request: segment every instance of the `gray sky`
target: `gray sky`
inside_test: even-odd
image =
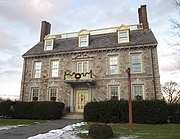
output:
[[[20,93],[20,88],[22,72],[22,68],[23,58],[20,56],[23,54],[39,41],[41,20],[46,20],[52,24],[51,34],[57,34],[61,33],[79,31],[82,29],[92,29],[115,26],[119,26],[122,24],[135,24],[139,23],[137,10],[140,6],[146,4],[147,6],[149,25],[155,35],[158,42],[158,52],[160,69],[161,83],[172,80],[180,83],[180,71],[176,70],[175,66],[177,57],[176,52],[168,43],[174,41],[171,32],[172,29],[170,21],[170,17],[177,17],[175,6],[173,4],[173,0],[0,0],[0,96],[10,95],[13,96],[18,96]]]

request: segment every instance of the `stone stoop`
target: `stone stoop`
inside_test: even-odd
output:
[[[78,119],[83,120],[83,114],[81,113],[70,113],[66,114],[63,118],[62,116],[62,119]]]

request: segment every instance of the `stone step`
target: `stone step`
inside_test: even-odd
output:
[[[63,117],[61,118],[66,119],[78,119],[83,120],[83,114],[81,113],[69,113],[67,114]]]

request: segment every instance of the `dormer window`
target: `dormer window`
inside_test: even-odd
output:
[[[83,29],[83,31],[82,29],[79,33],[79,47],[85,47],[89,46],[89,34],[90,34],[88,30]]]
[[[129,42],[129,31],[130,31],[128,27],[124,25],[123,25],[121,26],[120,26],[117,32],[118,32],[118,43],[124,43]]]
[[[79,36],[79,47],[84,47],[88,46],[88,35],[84,36]]]
[[[47,50],[53,50],[53,40],[45,40],[45,45],[44,49]]]
[[[50,35],[48,35],[43,39],[45,40],[44,45],[44,49],[45,51],[52,50],[53,50],[54,46],[54,42],[56,37],[52,35],[48,34]]]
[[[119,43],[129,42],[129,35],[128,31],[119,31],[119,36],[118,40],[119,38]]]

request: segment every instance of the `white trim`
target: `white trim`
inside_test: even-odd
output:
[[[111,92],[110,87],[114,87],[112,86],[118,87],[118,100],[122,99],[121,98],[121,93],[120,84],[117,84],[117,82],[112,80],[111,83],[110,82],[107,86],[108,90],[107,89],[108,95],[107,93],[107,98],[111,99]]]
[[[80,72],[78,70],[78,64],[81,63],[82,65],[82,73],[84,73],[84,68],[83,64],[86,63],[87,63],[87,72],[89,72],[89,61],[79,61],[77,62],[76,63],[76,72]]]
[[[107,58],[108,64],[107,62],[108,68],[108,74],[111,75],[115,75],[120,74],[119,61],[119,55],[117,54],[114,54],[106,56],[109,58]],[[117,73],[111,73],[110,70],[110,58],[112,57],[117,57]]]
[[[83,34],[91,33],[89,34],[94,35],[109,33],[113,33],[118,31],[116,30],[127,28],[130,30],[141,30],[143,29],[142,24],[133,24],[131,25],[124,25],[111,27],[101,28],[89,30],[84,29],[79,32],[72,32],[59,34],[53,35],[57,38],[55,39],[71,38],[74,37],[78,37],[78,35]]]
[[[45,39],[44,47],[44,51],[46,51],[53,50],[54,46],[54,39],[47,39],[46,41]],[[49,43],[51,40],[51,46],[49,45],[50,48],[47,49],[47,45],[46,47],[48,41]]]
[[[37,91],[38,95],[37,97],[38,97],[37,101],[38,101],[41,99],[39,98],[40,94],[40,88],[38,87],[31,87],[31,94],[30,98],[32,98],[29,100],[33,101],[33,89],[38,89],[38,93]]]
[[[59,65],[60,67],[59,59],[50,59],[50,72],[49,70],[50,74],[49,72],[50,76],[50,77],[55,78],[59,77]],[[57,62],[58,64],[58,75],[56,76],[52,76],[52,64],[53,62]]]
[[[129,29],[127,30],[119,30],[118,33],[118,43],[125,43],[129,42],[130,38],[129,35]],[[127,36],[122,38],[127,39],[125,40],[121,40],[120,33],[127,33]]]
[[[52,86],[48,88],[48,93],[49,99],[47,100],[51,101],[51,90],[52,88],[56,89],[56,98],[55,102],[57,102],[58,91],[58,87],[54,86]]]
[[[35,60],[37,61],[33,61],[32,75],[32,78],[34,78],[38,79],[42,77],[42,60]],[[39,77],[35,77],[35,64],[37,63],[41,63],[40,76]]]
[[[131,68],[132,70],[131,69],[132,74],[144,73],[143,72],[143,66],[142,53],[141,51],[136,51],[138,52],[131,52],[130,54],[130,58]],[[140,65],[141,67],[140,72],[135,72],[133,71],[133,67],[132,56],[134,55],[139,55],[140,57]]]
[[[89,35],[80,35],[79,38],[79,43],[78,41],[79,47],[85,47],[89,46]],[[81,45],[81,39],[83,38],[87,39],[85,41],[86,44],[85,45]]]
[[[132,93],[132,99],[135,99],[134,88],[134,86],[142,86],[142,97],[143,101],[145,98],[145,94],[144,91],[145,93],[144,88],[144,84],[132,84],[132,91],[131,89]]]

